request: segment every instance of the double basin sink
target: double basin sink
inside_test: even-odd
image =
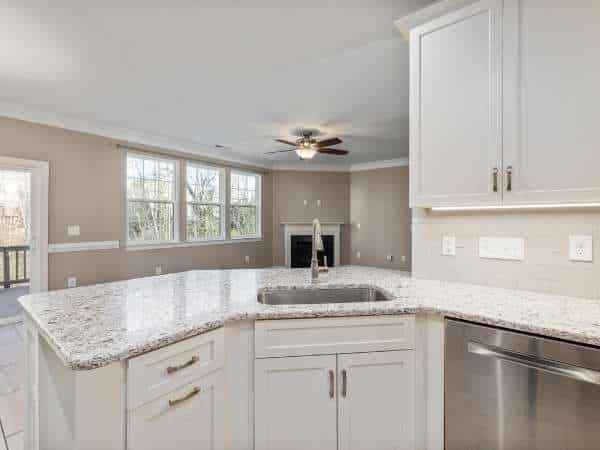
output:
[[[261,289],[258,293],[258,302],[267,305],[290,305],[313,304],[346,303],[388,301],[394,299],[382,290],[375,287],[368,286],[364,287],[301,288],[279,289]]]

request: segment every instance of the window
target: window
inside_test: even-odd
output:
[[[255,237],[260,235],[260,184],[261,180],[260,175],[231,171],[230,196],[230,230],[232,239],[240,238]]]
[[[223,169],[198,165],[188,162],[186,170],[186,208],[187,226],[186,233],[188,241],[223,239],[224,204],[223,185]]]
[[[177,222],[177,188],[176,177],[177,167],[176,162],[172,160],[129,153],[127,157],[127,238],[130,243],[154,243],[176,241],[178,237]]]

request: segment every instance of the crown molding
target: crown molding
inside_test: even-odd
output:
[[[96,135],[112,139],[181,152],[242,165],[259,167],[269,169],[273,168],[271,163],[252,158],[246,158],[234,152],[221,150],[215,151],[211,146],[191,140],[151,133],[141,130],[127,128],[98,121],[92,121],[72,116],[55,113],[32,107],[10,102],[0,101],[0,116],[68,130]]]
[[[470,4],[475,3],[476,0],[443,0],[399,19],[394,22],[395,25],[406,40],[409,40],[410,36],[410,30],[415,27],[419,26],[436,18]]]
[[[406,156],[406,158],[399,158],[387,160],[383,160],[363,163],[358,164],[354,164],[350,166],[350,172],[355,172],[373,170],[387,168],[409,166],[409,160]]]

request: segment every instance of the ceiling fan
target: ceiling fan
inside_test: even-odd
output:
[[[298,156],[301,160],[308,160],[313,158],[316,153],[335,155],[345,155],[349,153],[347,150],[330,148],[328,147],[342,143],[343,141],[336,137],[323,140],[319,142],[313,137],[313,131],[306,130],[302,132],[302,136],[294,142],[282,139],[274,139],[278,142],[296,147],[295,149],[290,149],[266,152],[265,154],[271,154],[295,151]]]

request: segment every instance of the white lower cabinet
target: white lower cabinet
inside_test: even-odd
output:
[[[255,450],[337,450],[336,424],[337,404],[335,391],[336,355],[257,359],[255,363]]]
[[[384,352],[362,353],[338,355],[339,403],[338,418],[339,440],[339,450],[402,450],[415,449],[415,384],[414,351],[388,351]]]
[[[163,450],[167,449],[188,450],[224,450],[224,427],[222,410],[224,399],[223,393],[224,385],[223,370],[215,372],[145,404],[134,410],[129,412],[128,423],[128,450]]]

